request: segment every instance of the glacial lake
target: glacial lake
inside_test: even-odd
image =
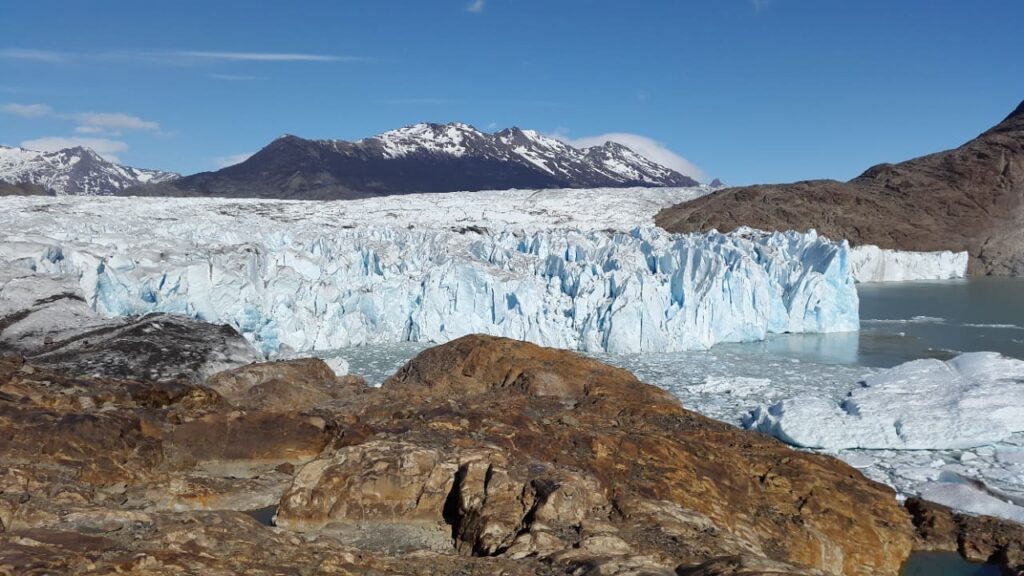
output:
[[[718,348],[825,363],[853,364],[862,366],[888,368],[907,361],[922,358],[948,359],[962,352],[993,351],[1024,360],[1024,279],[979,277],[968,279],[895,283],[859,284],[861,331],[853,333],[774,335],[762,342],[743,344],[723,344]]]

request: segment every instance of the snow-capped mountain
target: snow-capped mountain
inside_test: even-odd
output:
[[[129,187],[143,184],[167,182],[180,176],[176,174],[157,170],[140,169],[121,165],[105,160],[92,150],[81,147],[68,148],[53,152],[44,152],[15,147],[0,146],[0,181],[11,185],[34,184],[53,194],[60,195],[117,195]]]
[[[623,187],[682,187],[699,185],[694,179],[653,162],[619,143],[579,149],[534,131],[512,128],[488,134],[463,123],[436,124],[420,123],[354,142],[338,140],[309,140],[290,135],[280,137],[242,163],[218,171],[189,176],[166,185],[142,187],[132,194],[315,199],[346,199],[421,192],[471,191],[518,188],[524,189]]]

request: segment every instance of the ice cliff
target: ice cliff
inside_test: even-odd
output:
[[[961,278],[966,275],[968,260],[968,252],[939,251],[935,252],[912,252],[884,249],[872,245],[856,246],[850,250],[853,275],[857,282],[884,282],[918,280],[933,280]]]
[[[542,227],[534,230],[390,226],[337,227],[317,213],[318,205],[285,204],[289,210],[311,211],[308,219],[266,218],[266,203],[226,203],[188,204],[164,203],[179,210],[135,210],[94,221],[95,207],[84,209],[91,217],[75,217],[70,210],[33,228],[31,210],[20,225],[34,234],[9,234],[0,245],[0,258],[42,272],[75,277],[87,302],[103,314],[118,315],[170,312],[234,326],[266,354],[335,349],[356,345],[407,340],[441,342],[470,333],[501,335],[564,348],[619,353],[701,349],[719,342],[752,341],[772,333],[858,330],[858,299],[850,272],[849,247],[808,233],[764,233],[745,229],[727,234],[673,235],[649,226],[622,232]]]

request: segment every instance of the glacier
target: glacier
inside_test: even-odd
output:
[[[856,282],[884,282],[926,280],[940,280],[966,277],[968,261],[967,251],[954,252],[950,251],[918,252],[883,249],[873,245],[862,245],[851,248],[851,266]]]
[[[123,316],[166,311],[235,327],[264,353],[273,356],[400,341],[443,342],[472,332],[501,335],[546,345],[595,352],[660,352],[707,348],[716,343],[758,340],[771,333],[852,331],[859,329],[857,293],[851,274],[849,246],[808,233],[767,233],[745,229],[726,234],[673,235],[648,224],[660,206],[703,191],[684,189],[675,191],[565,191],[554,194],[519,191],[479,196],[421,195],[386,201],[320,203],[178,199],[19,199],[6,201],[7,213],[1,217],[0,259],[40,272],[75,277],[86,301],[102,314]]]

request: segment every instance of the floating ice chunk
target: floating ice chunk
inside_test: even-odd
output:
[[[348,375],[350,370],[349,362],[344,357],[337,356],[323,358],[324,362],[331,368],[335,375],[339,377]]]
[[[703,383],[692,386],[688,390],[700,394],[729,394],[738,397],[745,397],[761,393],[771,385],[771,380],[766,378],[759,378],[735,376],[726,377],[708,376]]]
[[[916,252],[882,249],[873,245],[864,245],[851,248],[851,259],[853,275],[857,282],[881,282],[962,278],[966,275],[969,254],[965,251],[957,252],[946,251],[928,252]]]
[[[807,395],[784,399],[771,405],[756,408],[744,420],[744,426],[772,434],[784,441],[797,446],[835,450],[856,448],[873,449],[963,449],[1001,441],[1015,432],[1024,431],[1024,361],[1003,357],[996,353],[979,352],[960,355],[946,363],[935,359],[916,360],[867,377],[840,402],[827,398]]]
[[[994,516],[1020,523],[1024,523],[1024,507],[990,492],[970,483],[950,482],[932,482],[923,486],[920,491],[920,496],[927,500],[941,504],[960,511],[972,514]]]

